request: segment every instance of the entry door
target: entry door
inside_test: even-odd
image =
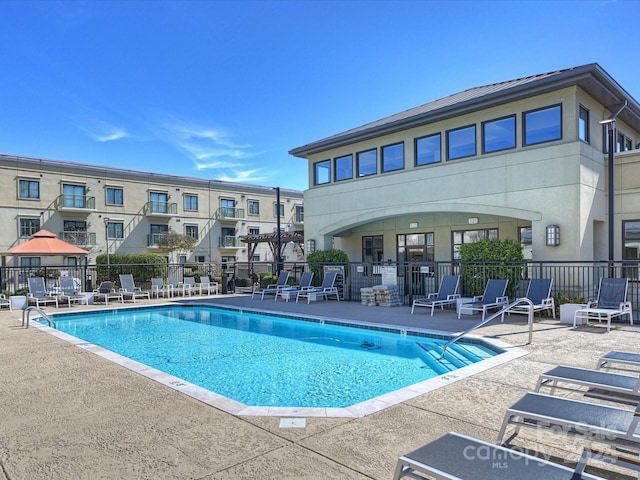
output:
[[[155,192],[150,192],[149,197],[151,204],[151,211],[154,213],[167,213],[168,195],[167,193]]]

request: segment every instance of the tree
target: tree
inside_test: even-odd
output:
[[[163,251],[169,253],[172,263],[177,263],[178,257],[181,255],[187,255],[195,250],[197,246],[197,240],[191,236],[177,233],[172,230],[168,233],[160,236],[158,244],[159,248]]]

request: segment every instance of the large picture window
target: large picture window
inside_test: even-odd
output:
[[[357,153],[356,160],[357,158],[357,169],[358,177],[373,175],[377,173],[377,149],[373,149]]]
[[[404,169],[404,143],[398,143],[396,144],[390,145],[382,147],[382,171],[387,172]]]
[[[483,229],[480,230],[453,231],[452,234],[453,259],[460,259],[460,248],[463,244],[475,242],[488,239],[498,239],[498,229]]]
[[[482,125],[483,150],[484,154],[508,149],[515,148],[516,144],[516,120],[514,115],[509,117],[503,118],[485,122]]]
[[[397,260],[400,262],[415,262],[434,261],[434,233],[416,233],[412,234],[397,234]]]
[[[533,111],[523,112],[524,144],[529,145],[558,140],[562,138],[562,112],[561,105],[558,105]]]
[[[450,160],[472,156],[476,155],[476,126],[474,125],[469,126],[447,132],[447,147],[448,151],[447,158]]]
[[[314,164],[314,185],[328,184],[331,180],[331,164],[330,160],[325,160]]]
[[[353,156],[351,154],[339,157],[334,159],[335,181],[340,181],[354,178],[353,177]]]
[[[418,166],[441,162],[441,134],[439,133],[434,135],[418,138],[415,141],[415,164]]]

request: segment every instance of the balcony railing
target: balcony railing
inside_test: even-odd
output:
[[[231,207],[222,207],[218,209],[215,215],[217,219],[222,220],[236,220],[245,219],[245,209],[241,208]]]
[[[64,241],[73,245],[78,246],[93,246],[97,245],[96,238],[96,233],[85,232],[81,231],[65,231],[58,234],[59,238]]]
[[[145,215],[150,216],[174,216],[178,214],[177,209],[177,203],[150,201],[145,204],[144,211]]]
[[[304,224],[304,212],[297,212],[293,214],[288,223],[301,225],[299,224]]]
[[[84,195],[74,195],[62,194],[57,199],[57,210],[76,211],[95,211],[95,197],[91,197]]]
[[[240,238],[235,236],[219,236],[218,248],[240,248],[242,245]]]
[[[159,247],[162,243],[162,238],[166,235],[168,234],[165,233],[156,233],[152,234],[148,234],[147,237],[147,247]]]

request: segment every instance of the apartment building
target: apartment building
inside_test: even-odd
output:
[[[55,233],[60,239],[87,250],[89,263],[93,263],[99,254],[154,252],[168,254],[162,247],[162,237],[170,232],[192,236],[197,242],[196,250],[169,259],[177,262],[273,261],[274,254],[268,242],[249,244],[242,239],[274,236],[279,219],[282,236],[297,238],[293,233],[302,232],[304,219],[303,192],[299,191],[186,177],[10,155],[0,155],[0,187],[2,194],[0,207],[0,253],[29,239],[32,234],[42,229]],[[81,257],[3,256],[5,265],[29,267],[51,264],[73,266],[85,260]],[[283,260],[297,260],[303,257],[301,241],[283,244]],[[281,200],[277,206],[277,193]]]
[[[346,251],[352,261],[448,261],[456,258],[462,244],[486,238],[508,238],[520,241],[527,257],[537,260],[602,260],[640,257],[640,104],[596,63],[473,88],[290,150],[290,154],[308,160],[309,187],[305,194],[305,241],[318,249],[339,248]]]

